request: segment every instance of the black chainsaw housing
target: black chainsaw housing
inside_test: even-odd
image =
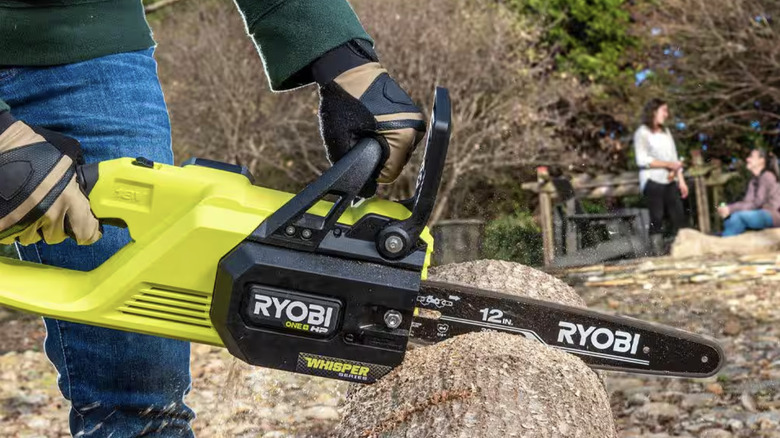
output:
[[[412,211],[408,219],[398,220],[373,214],[364,216],[351,226],[337,223],[343,212],[370,191],[385,158],[381,144],[373,138],[363,139],[319,178],[270,216],[249,236],[220,261],[212,300],[211,319],[224,344],[234,356],[254,365],[357,382],[371,383],[402,362],[407,345],[427,249],[420,236],[432,210],[445,160],[450,134],[450,104],[446,89],[437,88],[423,161],[414,197],[402,203]],[[308,212],[313,205],[329,195],[337,198],[327,215],[321,218]]]
[[[351,374],[329,376],[348,380],[370,382],[381,376],[403,360],[420,283],[420,271],[295,250],[245,240],[220,263],[212,306],[212,320],[226,346],[233,355],[251,364],[290,371],[307,372],[300,364],[301,353],[374,365],[371,376],[359,376]],[[296,293],[296,300],[307,305],[318,299],[336,300],[340,306],[340,311],[331,315],[337,328],[325,338],[310,330],[319,326],[308,324],[294,328],[263,326],[252,320],[253,308],[249,304],[258,287]],[[401,315],[401,325],[391,330],[385,323],[384,315],[392,309]],[[281,310],[281,320],[291,322],[285,312]],[[273,317],[278,306],[271,305],[269,314]],[[293,317],[301,315],[296,308]]]

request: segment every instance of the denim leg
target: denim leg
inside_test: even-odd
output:
[[[748,230],[759,230],[772,227],[772,218],[769,212],[762,210],[752,210],[748,211],[739,211],[732,214],[724,221],[724,230],[721,236],[726,237],[738,235]]]
[[[70,426],[72,435],[82,437],[115,437],[153,436],[161,438],[194,436],[189,425],[195,413],[182,401],[190,389],[189,343],[180,341],[44,318],[47,332],[44,348],[59,374],[58,385],[64,397],[71,401]],[[79,63],[45,68],[21,68],[0,70],[0,97],[11,105],[12,113],[19,119],[75,137],[81,142],[86,162],[95,162],[121,157],[143,156],[159,162],[173,164],[168,114],[157,76],[157,65],[151,49],[113,55]],[[91,246],[79,246],[70,240],[58,245],[39,244],[18,248],[23,259],[84,271],[94,269],[129,242],[129,235],[125,229],[105,226],[103,238]]]

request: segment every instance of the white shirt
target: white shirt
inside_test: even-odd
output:
[[[636,163],[639,168],[640,192],[643,192],[647,181],[653,181],[662,184],[669,184],[669,170],[665,168],[649,168],[649,164],[653,161],[668,161],[672,162],[679,161],[675,143],[669,130],[665,129],[659,132],[653,132],[643,124],[635,133],[634,138],[634,144]]]

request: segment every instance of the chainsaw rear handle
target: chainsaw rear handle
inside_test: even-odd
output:
[[[95,162],[76,166],[76,173],[77,181],[83,192],[88,198],[98,180],[99,176],[99,163]],[[127,229],[127,224],[122,220],[118,218],[98,218],[100,225],[109,225]]]

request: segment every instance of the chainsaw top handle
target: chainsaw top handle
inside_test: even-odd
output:
[[[379,142],[372,138],[364,138],[321,176],[265,220],[253,233],[250,240],[310,251],[316,251],[334,228],[337,220],[347,207],[359,199],[362,192],[370,188],[384,163],[383,149]],[[451,130],[451,106],[447,88],[436,87],[434,102],[422,164],[417,181],[414,197],[402,202],[412,213],[408,218],[384,223],[381,229],[371,229],[375,234],[376,251],[388,260],[401,260],[419,247],[420,237],[433,210],[445,162]],[[335,195],[338,199],[325,217],[310,215],[306,213],[313,205],[328,195]],[[301,237],[296,234],[301,229],[308,230],[306,236]]]
[[[436,87],[433,109],[428,131],[428,137],[424,151],[423,162],[419,172],[414,195],[410,199],[401,202],[413,212],[410,217],[404,220],[395,221],[386,225],[378,235],[377,248],[384,257],[391,259],[397,259],[406,255],[415,247],[424,228],[427,224],[434,207],[445,163],[451,132],[451,104],[448,92],[446,88]]]

